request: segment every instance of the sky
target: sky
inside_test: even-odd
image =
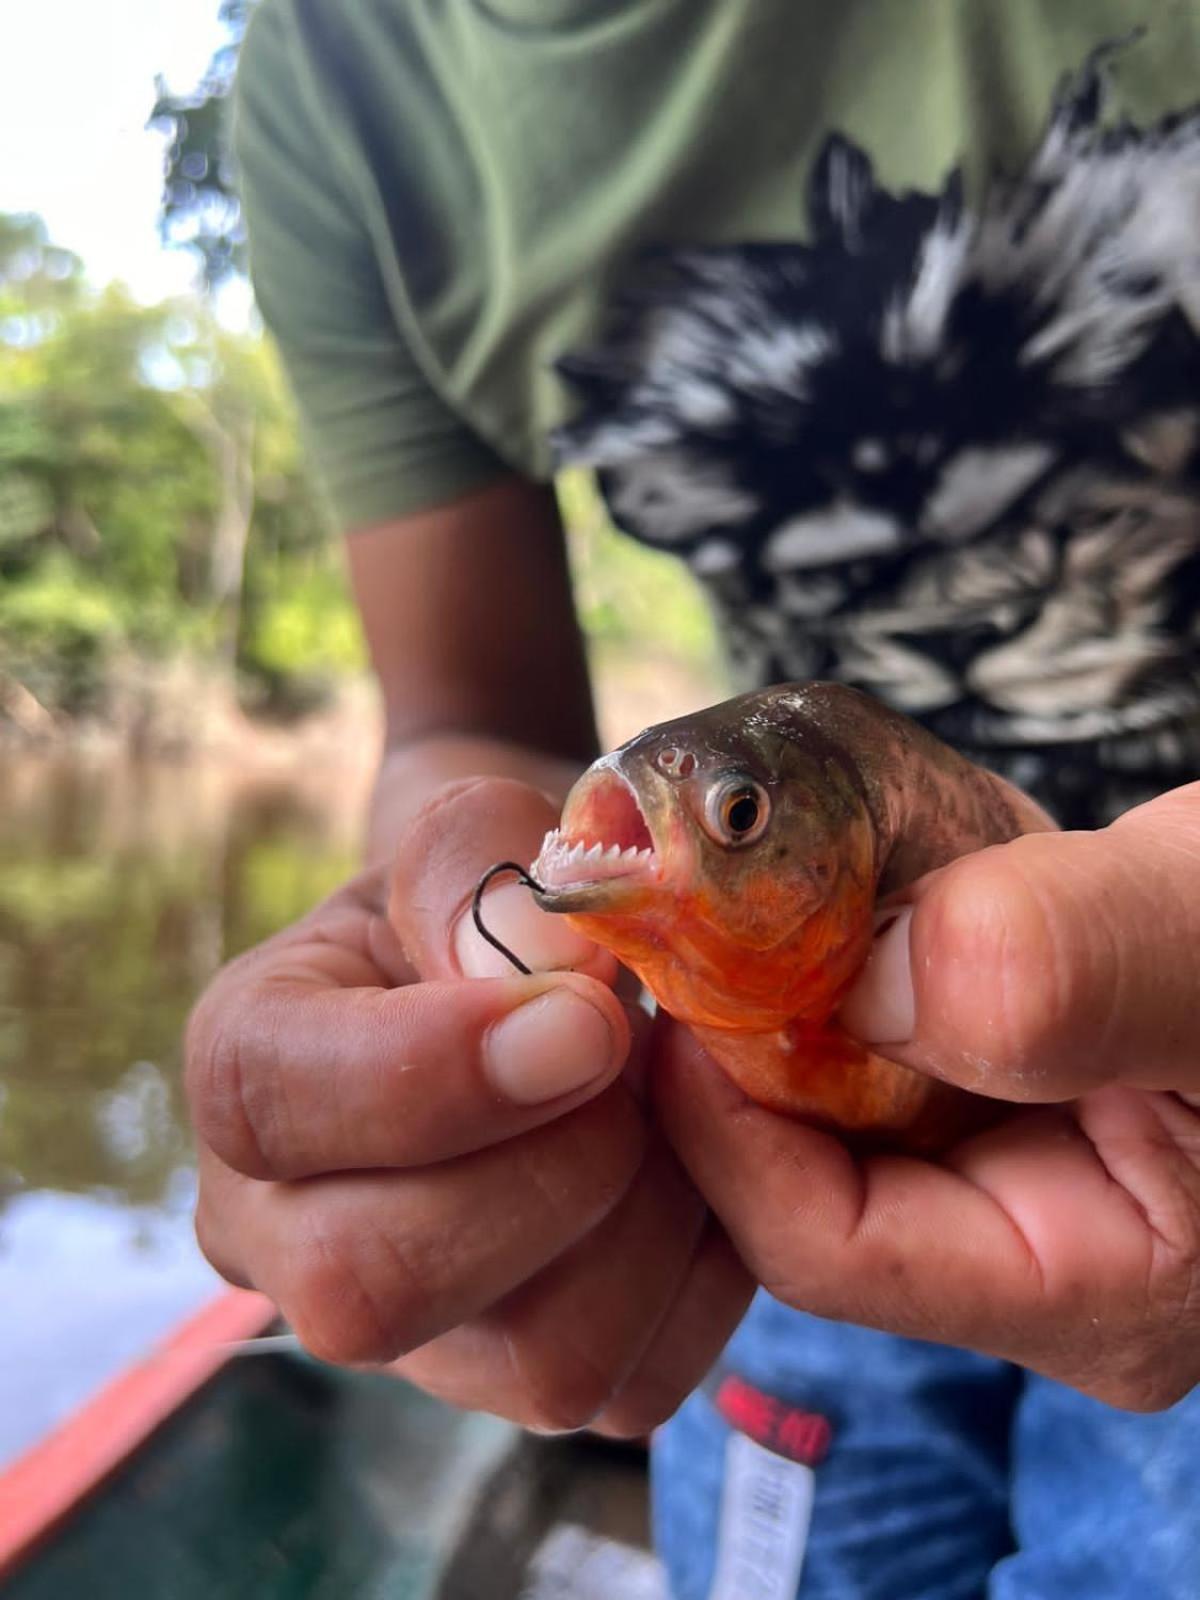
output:
[[[196,269],[188,252],[162,249],[156,231],[163,156],[163,138],[144,127],[154,100],[156,74],[162,73],[171,89],[190,90],[199,81],[222,34],[217,22],[218,0],[27,0],[19,6],[9,0],[13,10],[4,19],[4,50],[0,55],[0,212],[35,211],[43,215],[54,241],[79,253],[97,284],[120,278],[146,302],[188,289]]]

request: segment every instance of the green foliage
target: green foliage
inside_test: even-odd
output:
[[[73,715],[94,709],[104,682],[107,664],[126,632],[117,597],[87,576],[76,571],[59,551],[21,582],[8,585],[0,602],[0,673],[26,684],[38,700]]]
[[[719,651],[713,616],[699,588],[675,557],[634,543],[613,529],[590,474],[569,471],[558,481],[559,502],[568,531],[573,580],[581,620],[588,635],[598,643],[638,650],[651,641],[688,665],[707,670],[718,661]]]
[[[213,288],[232,273],[245,271],[245,238],[226,133],[226,103],[233,80],[238,50],[255,0],[222,0],[218,15],[226,34],[201,83],[191,94],[172,94],[160,81],[150,125],[168,134],[160,228],[165,242],[197,250],[207,284]]]
[[[322,561],[304,569],[293,563],[280,563],[282,581],[275,582],[257,610],[253,631],[244,652],[247,666],[276,681],[359,673],[365,666],[364,644],[356,612],[329,561]]]
[[[50,709],[73,713],[103,709],[107,673],[116,651],[206,653],[245,684],[251,700],[310,702],[360,662],[343,577],[329,550],[329,532],[304,470],[291,401],[275,353],[260,336],[228,332],[204,303],[191,299],[146,308],[115,285],[98,294],[85,290],[77,258],[53,245],[36,217],[0,218],[0,686],[13,677]]]
[[[35,476],[15,468],[5,470],[0,466],[0,551],[5,545],[18,548],[31,542],[53,519],[53,503],[48,486]],[[0,440],[0,452],[4,446]]]

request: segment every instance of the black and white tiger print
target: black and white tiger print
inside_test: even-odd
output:
[[[757,682],[828,675],[857,685],[919,718],[944,738],[1030,789],[1068,825],[1094,826],[1148,795],[1200,776],[1200,106],[1146,128],[1105,121],[1104,51],[1061,87],[1039,148],[1021,174],[997,179],[970,205],[956,173],[937,194],[885,192],[866,153],[839,136],[829,138],[810,178],[808,242],[660,251],[641,260],[600,345],[561,364],[583,407],[555,439],[558,461],[594,465],[616,524],[643,541],[679,552],[711,592],[742,676]]]

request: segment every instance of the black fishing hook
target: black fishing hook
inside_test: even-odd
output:
[[[482,897],[487,887],[494,878],[505,873],[514,873],[523,887],[529,888],[536,893],[545,893],[544,887],[534,879],[525,867],[511,861],[505,861],[492,866],[482,876],[474,892],[472,903],[472,915],[475,927],[483,939],[506,958],[521,975],[532,975],[531,969],[486,928],[482,919],[481,910]]]

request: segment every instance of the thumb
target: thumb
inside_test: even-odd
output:
[[[1137,809],[1099,833],[1034,834],[967,856],[920,880],[905,892],[904,903],[882,913],[871,958],[842,1006],[841,1021],[850,1033],[888,1057],[977,1092],[1017,1101],[1062,1101],[1113,1079],[1157,1089],[1195,1089],[1200,1083],[1200,1055],[1194,1025],[1200,958],[1200,788],[1197,783]]]
[[[422,978],[512,977],[510,962],[480,937],[471,913],[474,890],[485,870],[506,859],[524,866],[534,860],[546,831],[557,823],[558,812],[546,796],[528,784],[505,778],[482,777],[450,783],[436,791],[413,819],[399,843],[392,867],[388,912],[390,920],[416,970]],[[570,927],[564,918],[539,910],[528,890],[513,881],[490,887],[482,904],[488,929],[536,972],[573,970],[612,984],[616,973],[616,960]]]

